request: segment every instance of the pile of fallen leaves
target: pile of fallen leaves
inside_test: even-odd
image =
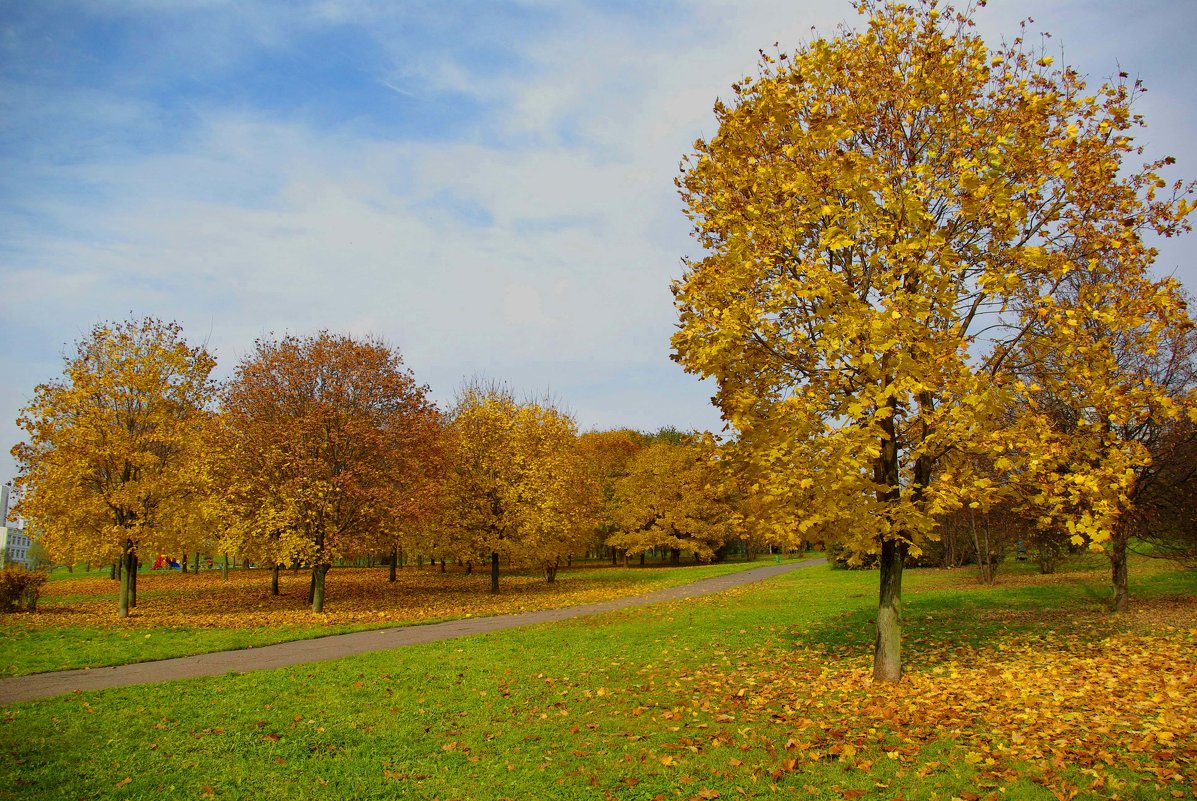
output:
[[[1146,784],[1161,798],[1191,798],[1197,783],[1197,599],[1185,597],[1141,602],[1139,612],[1116,621],[1100,613],[1080,613],[1062,630],[1005,638],[977,648],[953,643],[924,644],[900,684],[873,684],[869,653],[830,655],[817,647],[768,645],[697,672],[654,676],[653,685],[668,684],[683,702],[675,707],[641,711],[684,724],[675,746],[682,752],[732,746],[731,773],[747,771],[757,780],[801,782],[804,765],[836,763],[846,777],[873,778],[876,789],[909,775],[920,779],[965,765],[974,771],[979,792],[972,798],[1000,798],[1003,788],[1022,778],[1043,785],[1061,800],[1088,794],[1114,798],[1131,783]]]
[[[65,626],[158,628],[163,627],[244,629],[262,627],[367,624],[406,624],[442,619],[512,613],[596,602],[641,593],[656,588],[643,582],[587,579],[585,571],[553,585],[536,576],[503,576],[500,595],[489,594],[489,575],[411,567],[398,571],[396,583],[388,582],[386,568],[338,568],[328,573],[325,613],[312,613],[306,599],[309,573],[284,571],[280,575],[280,596],[270,594],[270,573],[266,570],[235,570],[224,580],[219,570],[182,574],[176,572],[143,574],[138,580],[138,605],[129,618],[122,620],[116,614],[118,583],[108,578],[73,579],[45,584],[37,615],[18,615],[0,622],[30,630]]]

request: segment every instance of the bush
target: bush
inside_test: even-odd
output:
[[[35,611],[40,592],[41,585],[46,581],[46,575],[39,571],[31,571],[20,565],[10,564],[0,571],[0,612],[13,612],[23,607],[29,611]]]

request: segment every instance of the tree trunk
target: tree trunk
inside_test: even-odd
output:
[[[555,582],[560,562],[559,556],[556,561],[547,565],[546,568],[546,582],[551,584]]]
[[[188,564],[187,555],[183,553],[180,563],[181,572],[185,575],[188,571]]]
[[[119,580],[118,573],[119,563],[119,559],[113,562],[111,566],[110,578],[115,581]]]
[[[200,570],[200,554],[198,551],[195,554],[194,567],[194,571],[197,575]]]
[[[971,535],[973,539],[980,580],[983,584],[991,585],[995,583],[995,571],[988,533],[988,524],[984,526],[985,533],[984,540],[979,536],[975,521],[975,512],[970,508],[969,513]]]
[[[398,551],[397,547],[392,547],[390,555],[388,578],[388,582],[395,583],[397,579],[397,575]]]
[[[132,555],[132,543],[130,539],[125,541],[120,559],[120,577],[119,610],[119,617],[128,618],[130,607],[130,575],[131,571],[127,569],[127,564]]]
[[[312,611],[319,613],[323,612],[324,601],[325,597],[325,577],[331,565],[325,564],[313,567],[312,604]]]
[[[447,560],[442,557],[440,565],[440,573],[446,573],[447,567]]]
[[[309,606],[313,604],[314,598],[316,579],[315,569],[314,566],[310,575],[309,587],[306,598],[306,602]]]
[[[135,553],[131,553],[127,570],[130,575],[129,588],[130,586],[129,599],[129,606],[134,609],[137,607],[137,584],[140,561]]]
[[[901,655],[901,585],[904,562],[908,548],[907,543],[898,543],[892,540],[885,540],[882,544],[880,560],[880,587],[875,648],[873,677],[875,681],[895,682],[900,679],[902,670]]]
[[[617,566],[618,550],[613,547],[610,549],[611,561],[611,566]]]
[[[280,566],[276,561],[271,570],[271,595],[276,597],[279,596],[279,582]]]
[[[228,580],[229,566],[229,562],[228,553],[223,554],[222,569],[222,580],[226,581]]]
[[[909,547],[908,543],[886,538],[881,541],[879,593],[874,659],[873,680],[881,682],[898,682],[901,677],[901,581],[905,558]],[[893,504],[900,499],[900,477],[895,422],[897,407],[896,395],[887,400],[893,414],[879,422],[883,435],[880,440],[880,452],[874,464],[874,478],[878,486],[877,497],[882,503]],[[930,468],[921,457],[916,463],[914,493],[926,486]]]
[[[1129,536],[1128,529],[1121,525],[1117,525],[1108,550],[1112,572],[1113,595],[1111,603],[1111,611],[1120,613],[1127,610],[1129,601],[1128,590],[1128,574],[1127,551]]]
[[[646,557],[646,552],[642,551],[639,555],[639,565],[643,567],[645,565]]]
[[[473,560],[467,560],[465,566],[465,575],[472,575],[474,564]]]
[[[497,551],[491,553],[490,591],[493,595],[499,593],[499,555]]]
[[[676,566],[680,564],[681,552],[681,548],[672,548],[670,554],[671,564]]]

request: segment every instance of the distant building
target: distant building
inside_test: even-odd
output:
[[[29,569],[34,568],[34,560],[30,552],[32,544],[32,540],[25,532],[20,520],[9,521],[9,505],[10,485],[6,483],[0,487],[0,508],[3,514],[3,526],[0,526],[0,568],[12,563],[18,563]]]

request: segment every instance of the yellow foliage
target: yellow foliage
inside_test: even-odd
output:
[[[619,529],[607,538],[608,544],[633,557],[655,548],[692,551],[698,559],[709,560],[732,533],[729,523],[731,514],[719,486],[719,478],[707,453],[700,445],[657,442],[642,449],[629,462],[626,474],[614,482],[614,521]]]
[[[1174,289],[1146,273],[1154,254],[1140,232],[1171,234],[1186,230],[1187,186],[1163,191],[1153,163],[1135,170],[1131,106],[1139,88],[1119,82],[1088,92],[1076,71],[1036,61],[1017,44],[991,52],[966,15],[915,5],[864,2],[865,29],[814,41],[784,60],[766,59],[760,76],[736,84],[734,102],[715,104],[719,131],[685,160],[678,186],[705,256],[690,262],[673,289],[681,323],[672,340],[676,358],[687,371],[717,380],[716,401],[735,432],[730,456],[779,531],[838,539],[858,555],[876,553],[887,540],[915,550],[934,533],[936,515],[962,502],[992,502],[1001,488],[982,467],[1001,457],[1029,474],[1083,448],[1048,436],[1034,416],[1011,425],[1017,395],[1010,369],[1026,354],[1054,353],[1064,381],[1083,383],[1098,409],[1122,422],[1165,406],[1152,385],[1110,384],[1109,342],[1132,334],[1147,352],[1164,329],[1182,319]],[[1054,476],[1034,498],[1050,515],[1067,514],[1083,538],[1106,538],[1126,488],[1125,474],[1143,462],[1137,449],[1112,441],[1083,476]],[[1070,303],[1064,278],[1078,273],[1093,290]],[[949,481],[944,459],[956,459]]]
[[[22,493],[16,511],[28,519],[37,539],[56,563],[109,562],[128,551],[145,554],[179,551],[192,542],[192,533],[177,525],[180,504],[195,493],[201,430],[213,389],[208,377],[216,362],[202,347],[187,347],[178,325],[147,318],[143,321],[96,325],[67,360],[62,380],[36,387],[34,400],[22,410],[18,423],[29,436],[12,450],[23,469],[16,482]]]
[[[465,559],[485,558],[496,552],[508,564],[538,564],[550,572],[568,557],[586,551],[599,515],[600,485],[582,458],[574,421],[566,414],[548,405],[518,402],[503,389],[467,386],[453,411],[446,435],[449,468],[446,480],[444,514],[441,526],[454,553]]]

